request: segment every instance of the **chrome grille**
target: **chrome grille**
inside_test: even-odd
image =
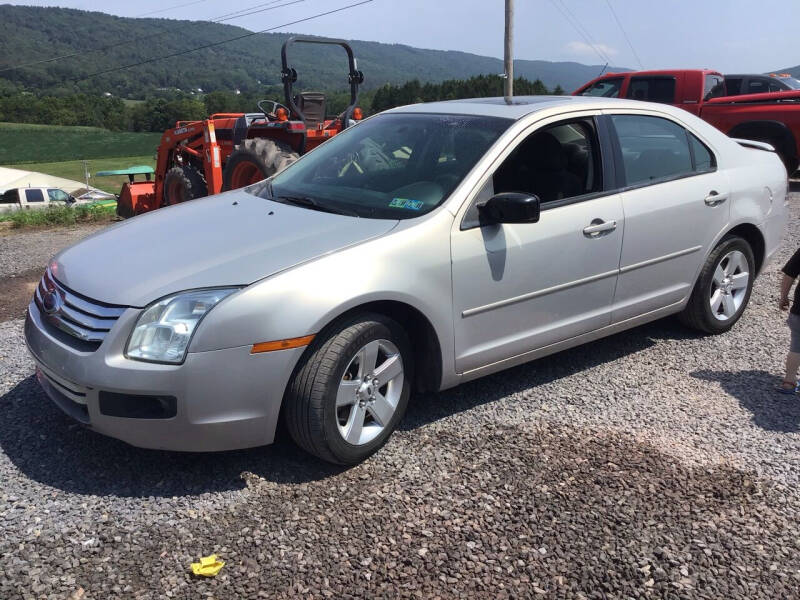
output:
[[[85,342],[99,345],[119,317],[127,307],[104,303],[88,299],[70,290],[57,281],[48,268],[35,291],[35,302],[41,313],[44,321],[59,330]]]

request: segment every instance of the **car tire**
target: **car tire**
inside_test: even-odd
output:
[[[290,148],[287,144],[268,139],[256,138],[244,140],[237,150],[233,152],[227,160],[223,172],[223,191],[241,188],[258,182],[280,172],[298,159],[299,155]]]
[[[714,249],[707,258],[696,282],[688,304],[680,315],[681,321],[688,326],[709,334],[717,334],[727,332],[739,320],[749,301],[755,276],[755,262],[752,250],[748,242],[738,236],[726,236]]]
[[[333,324],[318,335],[296,369],[284,399],[284,417],[287,430],[298,446],[324,460],[335,464],[352,465],[365,460],[385,443],[403,416],[409,399],[413,377],[413,366],[409,340],[402,328],[393,320],[378,314],[364,314]]]
[[[204,197],[207,195],[207,188],[205,180],[202,174],[195,168],[189,165],[174,167],[168,170],[164,178],[163,205],[168,206],[180,203],[197,198]]]

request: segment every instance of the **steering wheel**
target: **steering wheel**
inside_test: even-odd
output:
[[[284,108],[287,112],[287,114],[291,114],[290,110],[284,105],[276,101],[270,100],[261,100],[256,103],[258,107],[267,118],[271,118],[273,119],[277,118],[276,114],[277,108]],[[261,104],[272,104],[271,110],[267,111]]]

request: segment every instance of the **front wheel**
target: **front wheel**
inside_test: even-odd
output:
[[[738,321],[749,301],[755,276],[755,263],[752,250],[748,242],[738,236],[728,236],[711,252],[701,271],[687,306],[681,314],[681,320],[689,326],[707,333],[714,334],[726,332]]]
[[[170,206],[194,199],[207,196],[207,189],[205,180],[199,170],[190,165],[185,165],[181,166],[176,166],[168,170],[164,179],[163,206]]]
[[[223,172],[223,191],[237,189],[254,184],[280,172],[298,159],[299,155],[285,143],[265,138],[245,139],[238,149],[233,152],[227,160]]]
[[[332,327],[320,334],[292,379],[285,397],[285,421],[290,434],[299,446],[324,460],[338,464],[351,465],[362,461],[379,449],[391,434],[404,414],[410,393],[412,378],[412,360],[409,341],[403,330],[396,322],[381,315],[362,315]]]

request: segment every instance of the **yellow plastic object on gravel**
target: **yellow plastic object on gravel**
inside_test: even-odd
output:
[[[217,575],[225,564],[224,561],[219,560],[217,554],[213,554],[208,556],[200,558],[200,562],[196,563],[191,563],[192,572],[196,575],[200,576],[213,577]]]

